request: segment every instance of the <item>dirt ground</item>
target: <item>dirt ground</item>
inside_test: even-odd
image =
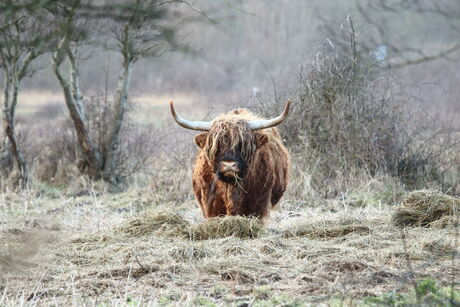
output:
[[[460,265],[458,257],[458,230],[454,227],[408,227],[403,230],[392,225],[391,217],[396,205],[380,203],[355,203],[345,199],[328,201],[313,205],[297,202],[288,195],[263,225],[257,221],[246,219],[222,219],[212,226],[204,220],[192,197],[174,201],[159,197],[147,189],[132,189],[120,194],[99,194],[88,191],[84,196],[74,196],[45,191],[2,194],[0,209],[0,306],[37,305],[123,305],[286,306],[360,304],[365,297],[377,296],[388,291],[407,291],[415,280],[430,276],[446,287],[459,279]]]

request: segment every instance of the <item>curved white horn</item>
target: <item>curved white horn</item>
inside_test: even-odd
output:
[[[259,130],[273,127],[278,125],[282,123],[288,115],[291,102],[290,99],[287,102],[285,107],[282,113],[277,117],[271,119],[265,120],[256,120],[247,122],[248,127],[252,130]]]
[[[187,120],[180,116],[176,113],[172,101],[170,101],[170,105],[171,113],[175,121],[181,126],[188,129],[202,131],[209,131],[211,128],[211,122],[197,121],[191,121]]]

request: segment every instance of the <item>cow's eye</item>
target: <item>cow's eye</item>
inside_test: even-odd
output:
[[[241,152],[242,148],[242,144],[243,143],[239,142],[236,147],[237,152]]]

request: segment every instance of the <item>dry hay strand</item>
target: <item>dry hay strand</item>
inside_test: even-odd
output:
[[[256,280],[261,278],[265,267],[256,265],[253,263],[242,261],[238,258],[231,258],[233,259],[225,258],[221,258],[217,260],[215,259],[207,262],[202,266],[204,274],[218,276],[219,279],[225,281],[233,281],[239,284],[253,284]]]
[[[449,225],[453,225],[458,218],[460,203],[460,198],[447,195],[437,190],[421,190],[411,192],[404,199],[402,203],[396,210],[391,219],[393,225],[398,227],[413,226],[419,226],[439,228],[444,228]]]
[[[204,240],[222,238],[232,236],[243,238],[255,238],[259,236],[263,228],[263,222],[257,218],[238,216],[227,216],[223,217],[219,217],[207,219],[205,222],[193,226],[190,231],[191,239],[198,240]]]
[[[337,221],[324,221],[324,222],[312,224],[304,224],[298,225],[291,227],[284,231],[283,236],[287,238],[294,237],[307,237],[311,239],[331,239],[345,236],[352,233],[361,234],[365,235],[370,233],[370,227],[363,225],[356,221],[354,221],[347,223],[338,224]]]
[[[82,266],[98,264],[104,264],[109,262],[111,254],[101,251],[115,242],[116,237],[109,234],[101,234],[83,234],[77,237],[70,239],[67,244],[63,244],[59,250],[58,253],[59,258],[65,263],[70,263],[76,265]]]
[[[209,249],[204,246],[191,245],[188,241],[187,244],[177,246],[172,249],[168,252],[168,255],[179,261],[185,261],[183,260],[191,261],[195,261],[212,256],[214,253],[212,249]]]
[[[152,212],[147,212],[129,221],[120,227],[119,226],[118,232],[134,236],[143,236],[156,233],[159,233],[170,236],[183,237],[187,237],[189,233],[190,223],[180,216],[178,214],[166,211],[150,211]]]
[[[372,269],[374,268],[370,265],[360,261],[354,260],[333,260],[324,264],[328,271],[337,271],[341,272],[348,271],[363,271],[368,269]]]

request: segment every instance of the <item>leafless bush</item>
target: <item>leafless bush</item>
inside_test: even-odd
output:
[[[406,94],[399,81],[386,66],[384,60],[379,61],[374,55],[367,52],[361,52],[356,40],[352,22],[349,20],[347,33],[343,33],[347,27],[343,27],[343,31],[338,33],[337,40],[348,39],[348,44],[336,43],[330,38],[316,55],[314,62],[308,69],[304,66],[300,73],[300,83],[289,119],[281,126],[282,134],[299,163],[307,163],[312,176],[312,186],[330,197],[344,190],[364,173],[371,177],[383,172],[399,178],[408,185],[415,186],[434,180],[442,184],[439,166],[441,155],[446,152],[453,142],[445,143],[445,134],[428,127],[426,116],[416,111],[411,103],[413,99]]]
[[[32,174],[39,182],[45,182],[56,185],[65,185],[76,176],[79,175],[71,171],[76,165],[76,153],[75,134],[72,125],[69,121],[61,119],[54,119],[50,122],[48,117],[48,121],[43,121],[38,124],[30,123],[21,128],[27,131],[24,141],[25,155],[28,162],[32,164]]]
[[[85,167],[76,139],[75,130],[70,120],[61,118],[55,118],[51,121],[43,116],[42,121],[35,126],[31,123],[22,127],[25,133],[24,142],[25,153],[28,161],[33,161],[33,172],[36,179],[57,185],[66,185],[80,175],[79,170]],[[120,145],[117,150],[116,163],[116,175],[122,184],[131,176],[140,173],[150,173],[150,166],[158,141],[158,135],[153,127],[132,123],[128,120],[123,124],[120,136]],[[108,123],[113,120],[113,103],[106,95],[97,95],[86,98],[85,105],[86,124],[98,150],[104,155],[107,151],[108,137]]]
[[[150,173],[150,165],[159,141],[158,136],[154,127],[140,124],[135,124],[129,119],[123,123],[120,134],[120,140],[115,159],[115,175],[120,181],[124,181],[133,174],[140,173]],[[107,156],[109,148],[109,123],[114,121],[113,102],[105,95],[97,95],[89,98],[85,104],[86,108],[87,127],[92,135],[92,139],[96,142],[96,146],[103,157],[103,159]]]
[[[6,146],[3,146],[6,144],[2,144],[2,146],[0,150],[0,178],[4,179],[8,177],[11,172],[11,170],[14,166],[14,162],[10,152]]]

